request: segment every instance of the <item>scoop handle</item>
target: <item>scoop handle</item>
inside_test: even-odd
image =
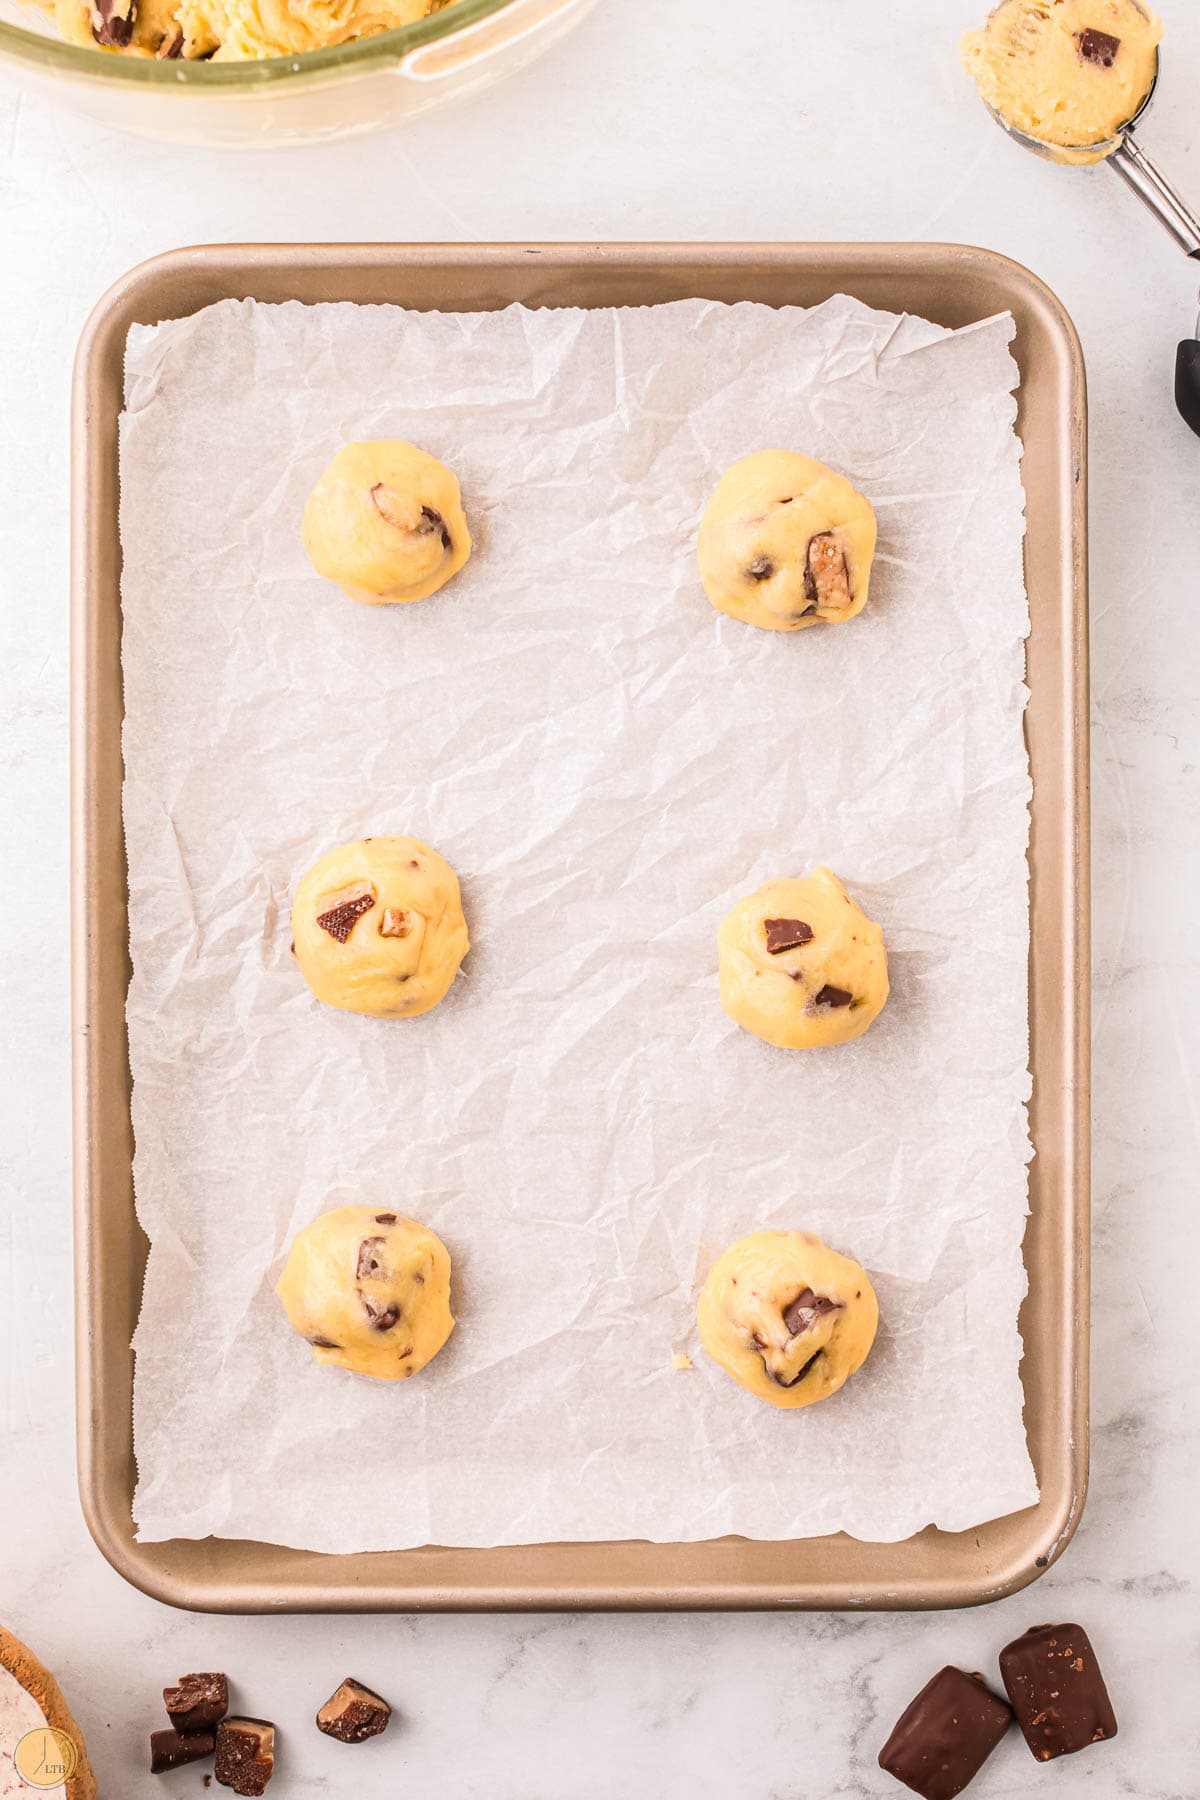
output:
[[[1163,225],[1189,256],[1200,256],[1200,221],[1137,142],[1131,129],[1107,159],[1108,163]]]
[[[1200,258],[1200,222],[1129,131],[1107,161],[1162,224],[1189,257]],[[1193,432],[1200,437],[1200,337],[1179,342],[1175,369],[1175,399],[1178,411]]]
[[[1200,338],[1181,341],[1178,347],[1175,376],[1175,400],[1179,413],[1194,433],[1200,437]]]

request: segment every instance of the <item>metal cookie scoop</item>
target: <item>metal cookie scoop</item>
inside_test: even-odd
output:
[[[1156,50],[1155,76],[1145,97],[1134,114],[1107,143],[1076,147],[1076,151],[1048,145],[1011,126],[990,104],[987,109],[1010,137],[1044,159],[1068,163],[1074,154],[1100,155],[1162,224],[1189,257],[1200,259],[1200,221],[1133,137],[1134,129],[1151,103],[1158,81],[1158,58]],[[1194,433],[1200,436],[1200,319],[1196,335],[1178,344],[1175,377],[1175,398],[1178,411]]]

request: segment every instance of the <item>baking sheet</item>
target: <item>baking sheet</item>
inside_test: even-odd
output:
[[[648,311],[460,316],[228,305],[134,339],[123,461],[130,898],[135,974],[130,1003],[139,1212],[154,1242],[137,1349],[138,1521],[144,1538],[215,1531],[327,1548],[619,1537],[785,1536],[842,1528],[883,1539],[932,1520],[955,1529],[1035,1499],[1021,1428],[1015,1314],[1023,1283],[1027,770],[1020,728],[1024,616],[1008,320],[954,334],[835,301],[811,314],[691,303]],[[690,550],[700,504],[726,460],[771,439],[802,444],[847,471],[877,502],[882,536],[872,606],[852,630],[766,637],[711,614],[694,579]],[[326,844],[368,829],[413,829],[459,866],[477,946],[451,999],[429,1019],[390,1027],[319,1011],[288,964],[286,910],[291,881]],[[690,1348],[695,1280],[729,1238],[758,1224],[806,1224],[862,1257],[877,1277],[886,1325],[867,1372],[820,1410],[768,1418],[714,1369],[675,1373],[670,1352]],[[438,1363],[400,1395],[313,1368],[278,1314],[266,1273],[291,1233],[337,1189],[418,1212],[448,1239],[459,1275],[459,1330]],[[736,1033],[715,1004],[714,924],[738,891],[825,856],[886,927],[895,998],[867,1039],[831,1056],[787,1057]],[[422,607],[364,613],[311,577],[294,536],[304,493],[341,436],[412,434],[460,470],[480,547],[456,588]]]

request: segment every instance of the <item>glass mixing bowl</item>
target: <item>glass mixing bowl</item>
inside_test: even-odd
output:
[[[326,50],[249,62],[158,61],[75,46],[57,38],[50,16],[12,0],[0,0],[0,69],[17,82],[106,125],[148,137],[234,148],[310,142],[393,126],[447,100],[479,89],[526,64],[578,22],[599,0],[460,0],[425,20]]]

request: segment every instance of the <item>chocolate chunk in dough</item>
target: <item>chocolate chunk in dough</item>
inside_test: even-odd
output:
[[[814,1000],[814,1006],[827,1006],[836,1008],[848,1006],[852,1003],[853,995],[848,991],[832,985],[826,984],[817,993]]]
[[[831,611],[847,610],[851,603],[848,569],[843,549],[832,532],[815,534],[808,542],[805,575],[805,593],[810,602]]]
[[[241,1796],[262,1796],[273,1774],[275,1727],[270,1721],[242,1717],[223,1720],[217,1728],[215,1772],[217,1782]]]
[[[185,40],[182,28],[176,25],[171,32],[164,35],[155,52],[156,58],[160,60],[177,60],[183,57]]]
[[[180,1733],[194,1732],[202,1727],[213,1726],[227,1715],[229,1703],[227,1675],[218,1671],[186,1674],[174,1686],[163,1689],[164,1704],[173,1726]]]
[[[347,942],[357,921],[375,905],[375,899],[372,893],[366,892],[354,897],[344,900],[326,912],[317,915],[317,924],[342,945]]]
[[[388,1225],[393,1225],[397,1223],[398,1214],[385,1212],[375,1215],[375,1219],[376,1223]]]
[[[136,0],[92,0],[90,12],[92,35],[98,44],[105,47],[123,48],[130,44],[136,19]]]
[[[805,945],[813,939],[814,933],[812,927],[803,920],[772,918],[764,920],[767,952],[772,955],[777,955],[787,950]]]
[[[383,1732],[390,1722],[392,1709],[384,1699],[354,1678],[347,1677],[332,1696],[319,1710],[316,1716],[317,1727],[324,1733],[345,1743],[360,1743]]]
[[[791,1337],[797,1336],[810,1329],[819,1317],[829,1312],[841,1309],[841,1304],[825,1296],[816,1295],[811,1288],[805,1288],[790,1304],[783,1313],[783,1320]]]
[[[358,1252],[356,1270],[356,1278],[360,1280],[380,1274],[383,1268],[379,1253],[384,1249],[386,1240],[381,1237],[368,1237],[361,1241]]]
[[[790,1380],[784,1379],[782,1374],[772,1371],[772,1377],[781,1387],[792,1388],[802,1382],[823,1354],[822,1350],[818,1349],[802,1366],[798,1372]]]
[[[421,509],[422,518],[426,523],[420,528],[425,531],[432,530],[440,530],[442,546],[448,551],[452,548],[452,541],[441,512],[424,504]]]
[[[1076,35],[1079,52],[1081,59],[1104,68],[1111,68],[1114,64],[1120,45],[1120,39],[1095,28],[1086,28]]]
[[[360,1295],[371,1328],[381,1333],[393,1329],[400,1319],[400,1308],[394,1304],[384,1308],[378,1308],[366,1295]]]
[[[1036,1626],[1006,1646],[999,1654],[1001,1675],[1018,1723],[1034,1756],[1044,1762],[1116,1736],[1118,1727],[1106,1687],[1088,1636],[1078,1624]]]
[[[335,1350],[341,1347],[333,1341],[319,1335],[317,1336],[310,1336],[307,1340],[312,1346],[322,1348]]]
[[[156,1774],[170,1771],[212,1755],[215,1747],[215,1733],[211,1729],[181,1733],[169,1727],[150,1734],[150,1772]]]
[[[900,1717],[878,1758],[879,1766],[926,1800],[953,1800],[967,1787],[1008,1729],[1014,1715],[1007,1704],[989,1691],[981,1677],[947,1665],[926,1684]]]
[[[758,555],[748,566],[746,570],[747,579],[758,582],[771,578],[775,572],[775,566],[771,559],[764,555]]]

